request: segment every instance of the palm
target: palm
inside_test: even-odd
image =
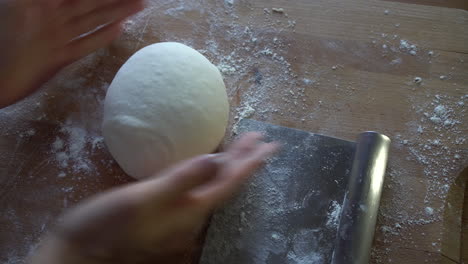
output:
[[[3,0],[0,4],[1,11],[0,22],[4,27],[0,32],[0,39],[4,46],[0,51],[0,57],[3,63],[0,67],[0,87],[4,96],[0,99],[0,107],[10,104],[30,94],[62,67],[92,52],[97,49],[105,46],[118,36],[121,20],[137,12],[143,8],[142,0],[105,0],[101,1],[89,0]],[[91,34],[83,35],[92,31]]]

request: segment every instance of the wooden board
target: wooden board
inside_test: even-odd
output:
[[[414,3],[371,0],[340,1],[336,0],[293,1],[277,0],[185,1],[151,0],[146,10],[126,23],[124,35],[110,46],[72,65],[43,87],[40,93],[16,105],[0,110],[0,208],[0,262],[5,263],[21,263],[47,229],[52,226],[61,212],[84,198],[116,185],[132,181],[115,164],[103,144],[100,132],[103,99],[107,88],[116,72],[129,56],[142,47],[158,41],[180,41],[200,50],[220,68],[224,75],[231,104],[231,128],[241,118],[248,116],[263,121],[352,140],[362,131],[375,130],[388,135],[393,141],[373,252],[373,263],[460,263],[462,258],[462,211],[467,176],[461,173],[468,163],[467,119],[468,89],[468,13],[460,8],[467,8],[463,1],[419,1]],[[414,77],[422,77],[422,83],[416,85]],[[285,12],[274,12],[272,8],[283,8]]]

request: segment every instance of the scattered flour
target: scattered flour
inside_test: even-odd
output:
[[[238,108],[237,113],[238,114],[234,117],[235,123],[233,126],[232,133],[235,135],[239,134],[238,133],[238,125],[243,119],[252,117],[255,113],[255,109],[252,107],[247,103],[243,106]]]
[[[290,130],[292,140],[284,146],[281,153],[268,161],[265,167],[251,178],[242,191],[223,207],[218,210],[212,218],[200,264],[229,263],[245,263],[260,264],[267,263],[276,258],[278,263],[297,264],[307,263],[324,264],[329,262],[337,232],[342,205],[338,201],[344,201],[344,192],[334,192],[321,187],[326,186],[342,190],[347,185],[345,180],[349,175],[349,170],[342,166],[336,166],[337,162],[351,162],[352,156],[351,151],[346,152],[345,147],[335,142],[330,145],[317,146],[314,142],[318,140],[315,136]],[[283,132],[275,128],[250,122],[247,128],[242,125],[242,131],[263,131],[268,140],[274,140]],[[315,163],[315,153],[325,153],[322,147],[328,149],[334,144],[334,152],[321,155],[326,164]],[[302,155],[308,152],[312,155]]]
[[[62,170],[57,177],[64,177],[68,174],[75,173],[91,174],[96,173],[96,169],[91,158],[94,152],[104,147],[102,136],[95,135],[78,124],[74,124],[72,120],[67,120],[60,130],[61,135],[57,137],[51,146],[51,153],[55,156],[55,160]]]
[[[343,106],[325,99],[316,92],[314,98],[306,97],[310,92],[332,82],[339,83],[341,71],[331,71],[330,67],[339,61],[327,66],[325,70],[321,69],[293,69],[291,62],[301,58],[288,57],[294,38],[281,33],[296,25],[296,21],[287,18],[283,10],[278,12],[271,8],[263,8],[263,18],[244,17],[241,23],[238,17],[236,1],[223,1],[218,5],[220,9],[207,11],[202,4],[194,2],[190,4],[176,0],[180,9],[172,15],[191,30],[200,30],[182,15],[189,12],[198,12],[209,20],[209,27],[202,29],[207,39],[200,42],[192,40],[183,34],[172,33],[163,33],[162,38],[182,42],[202,49],[204,54],[211,59],[224,75],[229,97],[233,103],[231,124],[248,117],[267,121],[274,120],[274,116],[287,116],[293,122],[300,121],[304,122],[313,121],[317,111],[331,108],[329,115],[332,121],[337,109],[342,110]],[[434,204],[434,200],[444,200],[454,179],[447,177],[460,169],[456,165],[466,158],[466,154],[459,150],[466,142],[462,124],[466,119],[464,107],[468,97],[450,98],[442,94],[435,96],[425,89],[416,89],[414,83],[425,84],[434,79],[441,79],[439,75],[428,77],[421,75],[424,79],[414,79],[409,82],[418,94],[413,96],[409,94],[401,95],[409,100],[413,108],[409,112],[415,116],[401,136],[394,136],[399,148],[406,149],[408,154],[403,157],[393,156],[386,182],[387,186],[394,198],[387,198],[379,215],[383,226],[379,229],[383,238],[378,242],[385,245],[375,253],[379,256],[384,256],[398,254],[395,248],[386,250],[385,246],[389,246],[398,243],[411,246],[413,237],[401,242],[402,234],[415,225],[425,225],[439,220],[444,209]],[[373,32],[372,42],[386,60],[389,69],[413,69],[411,62],[430,63],[440,55],[432,51],[424,51],[423,43],[413,43],[400,32],[408,23],[393,23],[392,32]],[[406,171],[399,165],[414,162],[422,166],[422,174],[421,182],[427,185],[423,208],[414,208],[415,202],[407,199],[415,191],[410,189],[414,182],[407,182],[407,176],[418,172]],[[148,12],[138,18],[131,35],[136,35],[139,31],[138,27],[152,14]],[[235,215],[247,228],[251,221],[248,210],[244,210],[243,216]],[[273,241],[282,242],[286,234],[275,232],[267,235]],[[335,87],[351,87],[343,90],[337,90],[337,93],[351,93],[353,84],[345,85]],[[221,239],[220,248],[228,254],[230,248]],[[323,78],[325,71],[337,75],[333,78]],[[164,24],[155,24],[152,29],[157,33],[161,34],[157,29]],[[426,207],[433,208],[433,215],[426,214]],[[408,76],[417,76],[424,73],[412,71]],[[365,89],[366,84],[354,84],[359,89]],[[320,66],[320,63],[310,60],[312,67]],[[301,259],[293,254],[287,255],[292,259]],[[329,214],[329,221],[334,222],[333,214]],[[245,229],[236,230],[242,234]]]
[[[446,127],[452,127],[460,123],[460,121],[453,119],[450,118],[453,111],[452,109],[449,109],[445,106],[440,104],[435,107],[432,113],[424,113],[424,114],[430,121],[436,125],[440,125]]]
[[[236,68],[228,64],[222,63],[220,64],[217,65],[217,66],[221,73],[228,75],[236,73]]]
[[[399,47],[401,51],[407,52],[412,55],[416,55],[418,50],[416,45],[412,44],[408,41],[403,39],[400,40],[400,45]]]
[[[101,168],[108,168],[109,176],[114,178],[116,184],[122,177],[122,173],[116,173],[110,168],[113,163],[112,159],[105,150],[100,132],[100,117],[102,99],[107,84],[103,83],[102,87],[87,87],[80,77],[69,78],[65,69],[63,80],[59,76],[55,80],[61,92],[69,96],[56,101],[52,107],[58,108],[52,114],[42,108],[48,105],[40,103],[44,98],[52,99],[59,94],[44,86],[44,92],[36,94],[32,97],[11,107],[0,111],[0,121],[10,125],[0,126],[1,136],[11,137],[10,141],[16,141],[16,145],[12,152],[11,160],[6,164],[5,170],[0,173],[2,183],[0,203],[5,210],[11,210],[11,215],[2,214],[0,222],[6,223],[0,242],[9,245],[0,248],[0,262],[11,264],[25,263],[25,257],[35,249],[41,236],[48,231],[49,227],[55,225],[59,215],[66,209],[83,199],[102,190],[102,182]],[[26,204],[31,213],[25,214],[24,206],[17,207],[18,202]],[[13,183],[8,189],[2,189],[7,186],[3,181],[4,177]],[[0,151],[0,164],[6,160]],[[56,120],[63,116],[65,121]]]
[[[430,207],[426,207],[425,210],[426,215],[431,216],[434,214],[434,209]]]
[[[272,11],[276,13],[284,14],[284,12],[285,12],[283,8],[272,8]]]
[[[238,113],[235,117],[235,119],[240,121],[240,120],[251,117],[255,113],[255,109],[250,106],[249,104],[246,104],[242,107],[241,107]]]
[[[450,188],[454,183],[455,178],[449,176],[461,171],[460,163],[456,161],[465,157],[458,145],[465,144],[466,140],[466,133],[463,133],[461,123],[466,117],[466,111],[457,102],[466,100],[464,96],[457,98],[436,94],[428,105],[426,98],[422,103],[422,98],[418,96],[412,98],[413,109],[421,116],[420,120],[410,126],[416,133],[407,138],[401,138],[400,134],[395,137],[402,147],[408,149],[409,156],[404,159],[414,161],[421,165],[423,178],[419,181],[426,184],[426,192],[423,198],[424,207],[418,211],[414,206],[414,201],[408,200],[405,195],[398,195],[399,191],[405,193],[412,190],[411,185],[405,183],[406,178],[402,178],[407,172],[403,171],[398,165],[390,164],[388,176],[386,181],[389,187],[398,193],[393,200],[393,208],[381,208],[380,217],[387,218],[400,224],[398,230],[387,226],[383,229],[384,237],[397,236],[392,239],[401,239],[399,229],[414,225],[424,225],[436,222],[441,220],[445,205],[438,202],[445,201],[448,195]]]
[[[338,227],[339,222],[341,215],[342,209],[342,205],[336,201],[333,201],[330,207],[330,211],[327,220],[326,225],[330,227],[334,227],[332,226]]]
[[[238,2],[234,0],[219,1],[210,10],[203,1],[151,1],[151,7],[124,23],[124,35],[120,44],[131,53],[154,39],[148,38],[150,32],[164,41],[178,41],[197,48],[214,62],[224,75],[230,99],[233,103],[233,123],[248,117],[269,121],[276,115],[289,117],[292,121],[314,121],[315,111],[326,109],[332,121],[337,110],[347,109],[342,105],[323,99],[318,92],[314,98],[308,98],[306,94],[330,82],[339,82],[341,71],[330,71],[330,65],[323,71],[313,63],[310,69],[293,69],[291,63],[297,59],[289,55],[294,38],[283,32],[296,26],[296,21],[288,18],[283,8],[265,8],[262,19],[251,17],[239,22]],[[459,150],[466,145],[466,132],[462,125],[466,120],[466,107],[468,95],[457,98],[445,96],[441,90],[439,95],[406,95],[411,102],[416,117],[413,123],[409,124],[406,133],[393,142],[400,142],[399,147],[409,150],[406,158],[421,165],[427,190],[424,199],[425,207],[415,209],[411,201],[405,200],[410,192],[409,187],[413,183],[405,182],[405,176],[415,174],[399,167],[400,160],[394,156],[386,181],[387,187],[395,197],[386,201],[390,208],[382,208],[379,217],[384,225],[379,229],[384,235],[378,242],[386,246],[400,242],[402,235],[411,225],[425,225],[440,220],[443,208],[433,204],[434,200],[444,200],[454,180],[448,177],[460,169],[457,165],[466,159],[466,153]],[[59,179],[79,180],[78,175],[83,175],[89,181],[99,176],[93,156],[103,150],[103,142],[96,127],[88,127],[86,119],[74,116],[61,123],[58,132],[48,144],[48,150],[52,155],[51,164],[55,164],[59,170],[56,175]],[[400,36],[398,32],[379,33],[373,43],[388,59],[388,65],[395,67],[405,66],[409,59],[435,59],[440,55],[431,50],[423,55],[423,49]],[[40,102],[45,98],[51,98],[47,91],[33,96],[29,101],[14,108],[0,111],[1,133],[17,134],[25,142],[39,133],[26,125],[13,124],[21,133],[9,130],[2,117],[19,116],[37,120],[48,120],[48,116],[40,110],[47,104]],[[287,256],[293,263],[320,263],[321,254],[304,253],[308,246],[294,240],[290,246],[295,250]],[[6,264],[20,264],[26,253],[34,249],[38,238],[25,237],[20,246],[11,249]],[[77,110],[90,115],[100,111],[88,110],[86,102],[102,97],[104,88],[98,94],[87,91],[89,97],[75,96],[74,100],[84,105]],[[332,203],[326,223],[333,225],[339,221],[338,204]],[[188,31],[176,32],[159,30],[165,28],[167,19],[176,21]],[[281,232],[274,232],[268,236],[282,246],[286,235]],[[23,219],[12,212],[10,218],[17,226],[15,230],[22,230]],[[69,88],[73,93],[86,86],[83,80],[74,77],[73,82],[76,87]],[[294,235],[298,238],[318,235],[312,230],[303,230]],[[246,210],[243,216],[236,216],[247,228],[251,220]],[[60,191],[72,196],[77,190],[76,186],[66,186]],[[397,250],[384,248],[375,253],[382,256],[394,254]],[[448,71],[444,75],[432,76],[448,83],[453,77]],[[84,59],[81,65],[85,67],[95,67],[92,56]],[[194,15],[206,19],[200,25],[196,25],[190,20]],[[337,76],[333,79],[323,79],[324,72],[333,72]],[[188,32],[203,33],[203,38],[190,38]],[[41,232],[44,219],[38,219],[37,232]],[[274,201],[281,193],[265,194]],[[402,245],[410,245],[412,238],[406,236]],[[406,25],[397,23],[392,29],[400,30]],[[366,89],[366,84],[353,84],[360,89]],[[63,203],[65,208],[72,199],[65,199]],[[288,176],[288,171],[281,171],[279,175]],[[337,92],[351,92],[351,87]],[[90,121],[99,125],[95,118]],[[165,19],[155,19],[160,15]],[[425,77],[424,83],[431,81]],[[108,164],[108,160],[98,161]],[[108,74],[107,81],[111,80]]]
[[[395,58],[397,59],[393,59],[390,63],[392,65],[397,65],[402,63],[402,59],[400,58]]]

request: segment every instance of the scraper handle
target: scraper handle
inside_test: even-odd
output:
[[[378,210],[382,191],[389,150],[390,140],[387,136],[374,132],[366,132],[359,135],[347,191],[344,200],[342,213],[338,230],[337,241],[332,259],[332,264],[365,264],[369,263],[371,249],[374,236]]]

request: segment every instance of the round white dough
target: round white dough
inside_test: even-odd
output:
[[[207,59],[194,49],[179,43],[168,42],[155,44],[144,48],[132,56],[120,69],[109,88],[105,99],[104,108],[103,131],[105,142],[114,158],[126,173],[135,178],[140,179],[153,175],[154,173],[175,163],[202,154],[210,153],[215,150],[224,136],[228,121],[229,111],[229,105],[225,86],[219,70]]]

